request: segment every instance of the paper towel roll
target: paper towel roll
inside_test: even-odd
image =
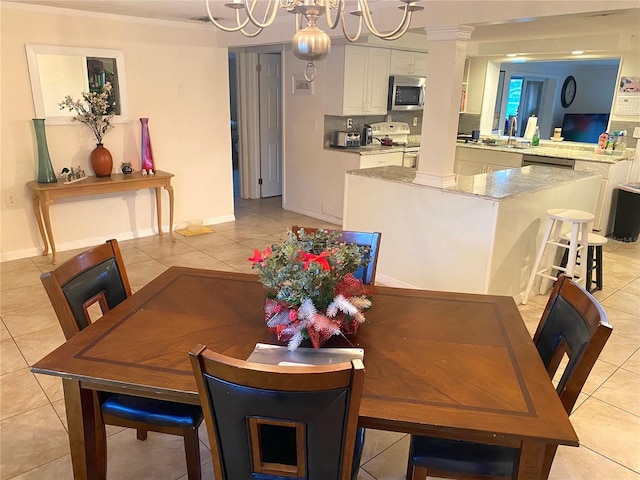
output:
[[[537,117],[533,116],[532,116],[528,119],[527,123],[524,136],[524,139],[531,140],[535,132],[535,131],[537,124]]]

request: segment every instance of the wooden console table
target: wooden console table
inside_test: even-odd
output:
[[[100,177],[90,176],[83,180],[75,183],[65,184],[61,182],[53,183],[39,183],[35,181],[31,181],[26,184],[33,192],[33,205],[40,232],[44,245],[43,255],[47,256],[50,244],[52,255],[52,263],[56,263],[56,249],[50,220],[49,209],[51,204],[57,199],[98,195],[151,188],[155,189],[158,226],[159,235],[163,235],[161,224],[161,187],[169,193],[170,208],[169,235],[172,241],[176,241],[173,232],[174,196],[172,187],[170,183],[173,174],[157,170],[154,175],[143,175],[138,172],[126,176],[122,174],[113,174],[109,177]]]

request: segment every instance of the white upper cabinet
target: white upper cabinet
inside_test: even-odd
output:
[[[390,54],[387,49],[345,45],[339,45],[332,48],[326,64],[327,69],[325,103],[325,113],[329,115],[360,115],[387,114],[388,83]]]
[[[425,76],[427,75],[427,55],[426,53],[397,50],[391,50],[391,58],[390,75],[402,75]]]

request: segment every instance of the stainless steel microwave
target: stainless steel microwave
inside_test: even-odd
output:
[[[426,77],[406,76],[395,75],[397,76],[389,76],[388,111],[401,111],[422,110],[424,106],[426,87]]]

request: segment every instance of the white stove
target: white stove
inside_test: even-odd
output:
[[[393,145],[400,146],[404,146],[403,166],[416,167],[417,165],[418,154],[420,149],[420,135],[411,135],[409,124],[405,122],[379,122],[377,123],[372,123],[371,126],[374,139],[381,140],[387,136],[392,139]]]
[[[375,139],[381,140],[388,136],[393,140],[394,145],[407,145],[408,141],[408,136],[410,133],[410,129],[408,123],[404,122],[380,122],[376,123],[372,123],[371,125],[373,137]]]

